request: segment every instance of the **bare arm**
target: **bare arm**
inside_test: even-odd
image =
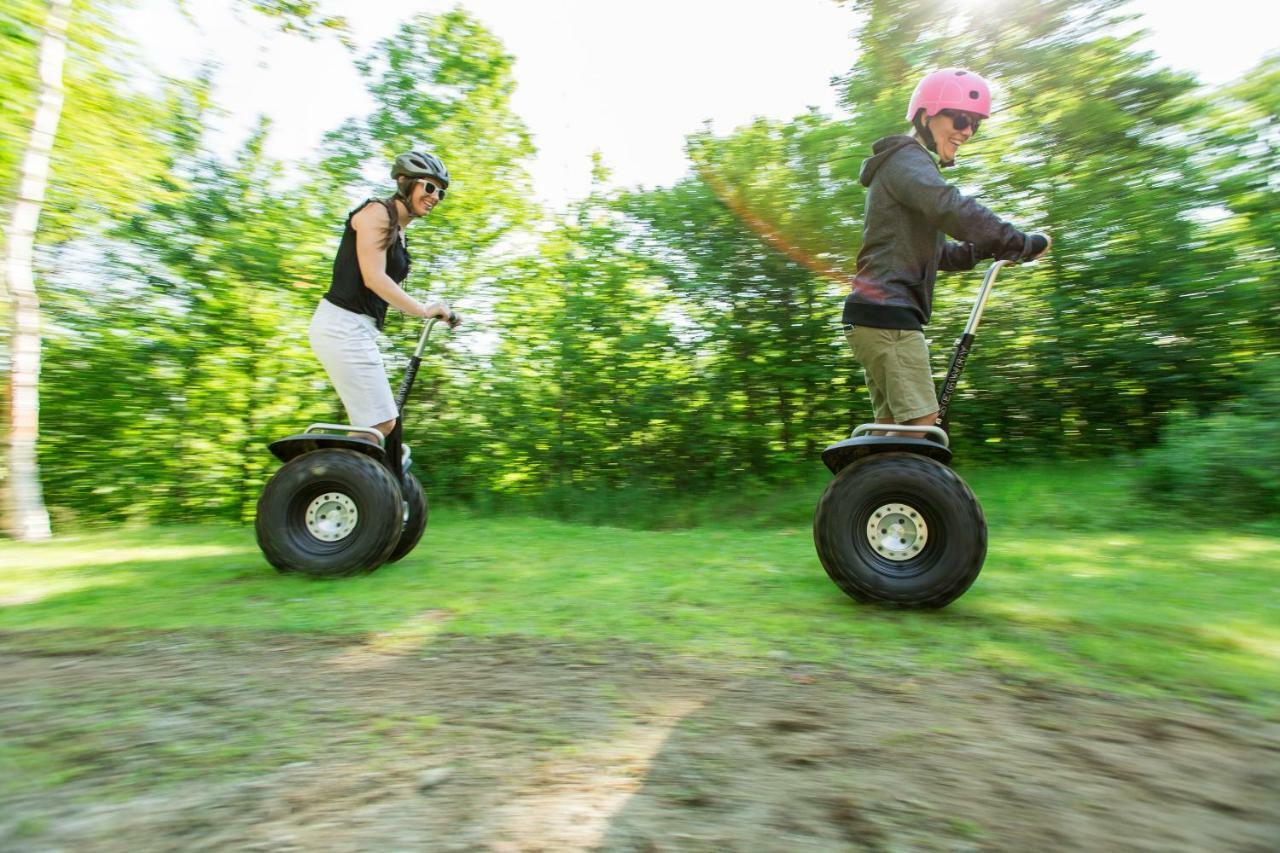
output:
[[[393,233],[386,209],[380,204],[370,203],[352,217],[351,224],[356,233],[356,247],[357,259],[362,278],[366,286],[389,304],[411,316],[448,318],[449,308],[440,301],[424,307],[386,274],[386,250]]]

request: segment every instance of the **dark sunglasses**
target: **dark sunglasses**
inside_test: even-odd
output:
[[[941,110],[939,114],[948,117],[951,121],[955,130],[961,132],[972,127],[974,133],[977,133],[982,121],[981,119],[975,119],[964,113],[951,110]]]
[[[443,201],[446,195],[446,189],[437,185],[430,180],[420,179],[419,182],[423,187],[428,196],[435,194],[438,196],[439,200]]]

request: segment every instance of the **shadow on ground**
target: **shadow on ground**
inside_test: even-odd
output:
[[[78,648],[74,634],[0,635],[0,725],[6,733],[0,848],[15,850],[161,851],[166,850],[790,850],[1266,849],[1277,832],[1273,807],[1280,789],[1280,728],[1229,706],[1207,708],[1063,692],[986,677],[812,667],[783,661],[716,666],[630,647],[444,637],[410,648],[297,636],[124,635],[104,648],[101,636]]]

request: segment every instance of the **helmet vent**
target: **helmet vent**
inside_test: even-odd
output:
[[[967,75],[968,72],[964,70],[960,70],[955,72],[956,77],[957,76],[963,76]]]
[[[977,100],[981,96],[977,90],[970,90],[968,94],[969,94],[970,99]]]

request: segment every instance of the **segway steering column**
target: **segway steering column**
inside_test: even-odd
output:
[[[956,345],[939,397],[937,424],[944,431],[948,430],[949,405],[966,362],[973,343],[975,333],[999,271],[1002,267],[1014,262],[1005,260],[999,260],[992,264],[987,272],[962,334]]]

